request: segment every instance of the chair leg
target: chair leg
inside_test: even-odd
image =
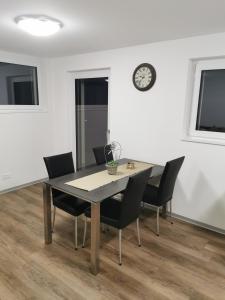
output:
[[[160,207],[157,207],[157,236],[159,236],[159,213]]]
[[[55,222],[56,210],[56,206],[54,206],[53,212],[53,216],[52,220],[53,218],[52,225],[52,234],[54,231]]]
[[[173,224],[172,217],[172,200],[170,200],[170,220],[171,224]]]
[[[79,249],[78,248],[77,243],[77,219],[79,218],[75,217],[74,222],[75,227],[74,225],[74,230],[75,244],[75,250]]]
[[[141,247],[140,233],[139,224],[139,219],[138,217],[136,221],[137,227],[137,232],[138,242],[138,246]]]
[[[105,233],[106,232],[106,228],[104,223],[103,222],[101,226],[102,228],[102,232]]]
[[[119,229],[119,264],[121,267],[122,263],[122,231],[123,230]]]
[[[84,230],[83,239],[82,247],[84,248],[86,239],[87,223],[87,217],[85,216]]]

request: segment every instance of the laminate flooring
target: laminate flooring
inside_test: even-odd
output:
[[[160,237],[156,236],[154,232],[156,223],[155,218],[155,213],[146,208],[143,212],[140,219],[142,247],[138,248],[135,222],[123,230],[122,249],[122,266],[118,266],[118,239],[117,230],[110,228],[109,232],[101,233],[100,272],[96,277],[89,272],[90,244],[90,222],[88,226],[86,248],[81,248],[83,229],[83,219],[79,217],[78,236],[79,247],[78,251],[74,251],[74,222],[73,217],[57,209],[55,228],[52,245],[45,245],[43,237],[43,213],[42,190],[41,183],[9,193],[0,195],[0,300],[20,300],[29,299],[52,300],[67,299],[71,300],[98,299],[106,300],[127,299],[144,299],[148,300],[169,299],[225,300],[225,237],[221,235],[175,219],[172,226],[168,220],[160,218]]]

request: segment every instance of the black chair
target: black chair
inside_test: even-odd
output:
[[[172,216],[172,198],[175,184],[178,173],[183,163],[185,157],[184,156],[167,162],[162,175],[159,186],[156,186],[148,184],[146,187],[143,198],[143,203],[147,203],[157,208],[157,234],[159,237],[159,212],[160,208],[164,206],[169,202],[170,202],[170,219]]]
[[[124,196],[122,201],[118,201],[112,198],[108,198],[101,203],[101,212],[100,221],[103,223],[116,228],[119,230],[119,265],[123,264],[122,263],[121,256],[122,256],[121,249],[122,229],[126,227],[131,223],[136,220],[137,224],[138,245],[141,246],[139,226],[139,222],[140,206],[144,191],[152,169],[148,169],[140,173],[129,178],[126,190],[124,192]],[[85,223],[84,237],[83,242],[83,247],[85,243],[86,235],[87,217],[90,218],[91,216],[91,212],[88,208],[85,213],[86,218]]]
[[[53,214],[52,231],[54,230],[55,219],[56,211],[56,207],[66,212],[75,217],[75,248],[77,251],[77,222],[78,216],[84,213],[84,212],[89,206],[88,202],[82,200],[64,193],[58,190],[52,189],[52,200],[54,208]],[[75,173],[73,161],[72,152],[67,153],[48,157],[44,157],[44,161],[47,169],[48,174],[50,179],[62,176],[71,173]]]
[[[95,157],[96,163],[98,165],[105,164],[105,163],[110,161],[113,160],[113,155],[111,149],[111,145],[104,145],[106,146],[102,146],[93,148],[93,152]]]

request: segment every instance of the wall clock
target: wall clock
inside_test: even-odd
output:
[[[138,65],[137,67],[134,71],[133,76],[133,83],[135,87],[136,88],[141,91],[146,91],[150,89],[154,84],[156,79],[156,72],[154,68],[151,64],[145,63]]]

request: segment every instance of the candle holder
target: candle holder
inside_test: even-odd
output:
[[[127,169],[135,169],[135,163],[133,162],[128,162],[127,165]]]

